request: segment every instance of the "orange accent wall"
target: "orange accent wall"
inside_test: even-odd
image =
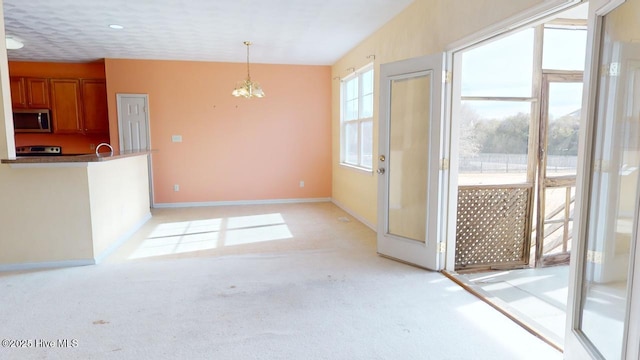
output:
[[[148,93],[151,137],[153,164],[154,198],[156,203],[200,202],[331,197],[331,68],[326,66],[251,64],[252,79],[260,82],[266,94],[262,99],[235,98],[231,94],[236,82],[246,77],[246,65],[241,63],[226,63],[106,59],[105,63],[112,144],[118,147],[118,135],[116,93]],[[171,142],[172,135],[182,135],[182,143]],[[180,184],[180,192],[173,192],[173,184]],[[304,181],[305,187],[299,187],[300,181]]]
[[[49,78],[80,78],[105,79],[105,65],[103,60],[87,63],[62,63],[40,62],[25,62],[11,61],[8,63],[10,76],[42,77]],[[16,146],[35,145],[53,145],[62,146],[63,153],[70,154],[81,154],[92,153],[95,146],[102,142],[109,142],[109,136],[91,136],[67,134],[63,135],[53,134],[41,134],[19,133],[14,136]]]

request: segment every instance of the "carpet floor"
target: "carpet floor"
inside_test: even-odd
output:
[[[330,203],[186,209],[159,209],[145,226],[105,262],[94,266],[0,274],[0,359],[493,359],[562,359],[561,354],[440,274],[419,269],[378,256],[375,249],[375,233]]]

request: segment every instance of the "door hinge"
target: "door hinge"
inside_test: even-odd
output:
[[[599,75],[603,76],[616,77],[620,75],[620,63],[612,62],[614,63],[607,64],[603,64],[601,68],[601,74]]]
[[[437,246],[438,248],[438,253],[445,253],[446,251],[446,242],[442,241],[444,242],[439,242]]]
[[[451,83],[452,81],[452,72],[450,71],[443,71],[443,76],[445,84],[446,83]]]
[[[597,264],[601,264],[603,263],[603,259],[604,257],[602,252],[595,251],[591,250],[587,250],[587,261],[591,263]]]
[[[610,165],[609,161],[600,159],[593,161],[593,171],[596,172],[609,172],[610,170]]]
[[[444,158],[441,160],[440,169],[441,170],[449,170],[450,166],[450,164],[449,159]]]

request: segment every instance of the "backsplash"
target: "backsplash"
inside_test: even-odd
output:
[[[95,146],[103,142],[110,142],[109,135],[103,135],[92,136],[84,135],[67,135],[45,134],[39,134],[22,133],[18,134],[15,134],[15,146],[40,145],[52,145],[61,146],[63,154],[84,154],[93,153],[95,150]]]

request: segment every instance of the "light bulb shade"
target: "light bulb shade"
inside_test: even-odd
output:
[[[7,36],[5,39],[6,45],[6,49],[14,50],[19,49],[20,49],[25,45],[20,41],[11,37]]]
[[[254,97],[261,98],[265,96],[265,95],[259,84],[248,79],[238,83],[232,93],[233,96],[240,97],[250,98]]]

